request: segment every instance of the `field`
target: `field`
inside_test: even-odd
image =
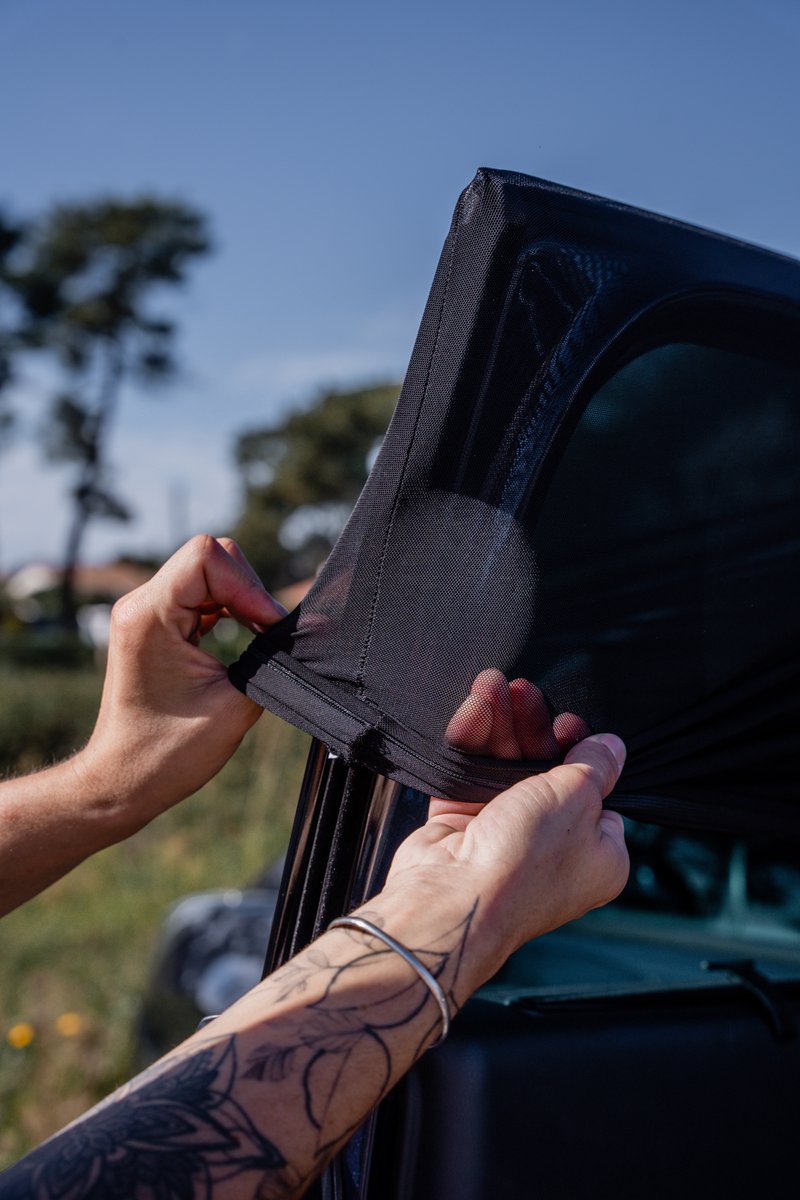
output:
[[[169,904],[189,891],[246,885],[280,854],[286,842],[307,751],[308,738],[266,714],[224,770],[205,789],[125,843],[109,849],[84,864],[32,902],[5,918],[0,927],[0,1166],[5,1166],[91,1105],[132,1073],[133,1033],[141,989],[148,970],[154,936]],[[62,755],[87,737],[100,687],[100,674],[89,669],[0,671],[0,754],[5,769],[30,769],[46,758],[48,745]]]

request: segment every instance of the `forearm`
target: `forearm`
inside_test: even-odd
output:
[[[29,900],[94,853],[132,835],[162,813],[201,787],[234,752],[242,736],[260,711],[221,678],[221,706],[232,705],[239,709],[231,731],[221,735],[208,717],[168,722],[143,713],[130,722],[110,722],[102,711],[89,743],[71,758],[44,771],[0,783],[0,917]]]
[[[71,759],[41,772],[0,783],[0,915],[7,913],[48,886],[83,860],[121,837],[119,808],[113,793],[98,791],[88,778],[80,754]]]
[[[339,929],[331,931],[168,1057],[24,1160],[0,1180],[0,1198],[27,1195],[43,1198],[118,1195],[122,1178],[131,1197],[148,1174],[174,1180],[174,1195],[221,1198],[261,1196],[265,1200],[299,1196],[376,1103],[441,1032],[441,1016],[428,988],[404,960],[371,936]],[[442,983],[453,1013],[491,968],[476,939],[478,897],[443,891],[436,898],[425,884],[412,892],[395,890],[381,894],[363,911],[415,952]]]

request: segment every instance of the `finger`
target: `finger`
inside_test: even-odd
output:
[[[478,696],[470,695],[459,708],[449,722],[445,734],[445,739],[447,743],[467,753],[481,753],[487,749],[492,732],[493,712],[490,702]]]
[[[560,753],[565,753],[577,743],[590,736],[591,731],[587,723],[578,715],[568,712],[557,715],[553,722],[552,730]]]
[[[623,820],[619,813],[604,809],[599,817],[597,828],[601,839],[612,852],[618,867],[614,885],[606,899],[612,899],[619,895],[624,888],[628,880],[630,869],[630,860],[625,840],[625,829]],[[602,902],[594,907],[602,907]]]
[[[237,542],[233,539],[227,536],[223,536],[216,539],[219,543],[228,554],[249,574],[251,578],[259,587],[263,587],[262,581]]]
[[[471,689],[471,694],[490,705],[492,713],[492,726],[485,752],[500,758],[520,758],[520,748],[515,735],[509,685],[504,674],[499,669],[490,668],[481,672],[476,678]]]
[[[427,825],[439,830],[443,828],[448,832],[463,832],[475,817],[477,813],[457,813],[450,811],[444,811],[429,817]]]
[[[625,830],[623,818],[619,813],[611,810],[604,809],[599,819],[599,826],[602,834],[610,839],[621,848],[625,848]]]
[[[229,537],[224,536],[217,539],[218,542],[229,556],[242,568],[260,591],[266,592],[274,607],[279,613],[281,618],[288,615],[288,610],[265,589],[261,579],[236,541]],[[265,632],[268,625],[264,623],[251,623],[243,622],[255,632]],[[223,615],[230,616],[237,620],[235,612],[227,612]],[[275,624],[272,620],[269,624]],[[220,616],[224,614],[220,612]]]
[[[549,710],[542,691],[534,683],[522,678],[512,680],[509,686],[513,721],[517,739],[522,757],[543,759],[554,758],[560,754],[560,746],[555,736]]]
[[[147,587],[149,600],[159,619],[167,624],[175,623],[184,637],[189,639],[196,628],[197,610],[214,606],[224,607],[237,621],[258,632],[284,617],[285,612],[261,585],[217,540],[208,535],[200,535],[187,543],[168,560]]]
[[[411,833],[402,844],[401,851],[407,855],[411,852],[423,851],[427,848],[443,841],[454,833],[460,832],[460,830],[441,821],[430,821]]]
[[[484,806],[482,803],[474,802],[451,801],[443,798],[431,797],[428,810],[428,819],[453,816],[472,818],[478,814]]]

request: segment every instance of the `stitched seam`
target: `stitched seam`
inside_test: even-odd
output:
[[[367,731],[371,728],[367,723],[350,712],[313,685],[274,660],[270,660],[266,665],[268,669],[286,677],[302,689],[321,700],[327,705]],[[454,764],[449,764],[443,769],[448,778],[465,783],[476,783],[480,786],[493,787],[502,786],[502,781],[484,774],[478,775],[475,770],[462,769]],[[405,755],[423,765],[441,771],[441,764],[433,761],[413,749],[402,739],[385,730],[379,730],[381,737],[401,749]],[[275,697],[286,709],[303,717],[307,724],[322,728],[319,722],[310,720],[304,711],[283,696]],[[426,790],[426,783],[417,776],[417,781],[422,784],[422,790]],[[412,768],[405,767],[406,772],[411,773]],[[322,740],[326,739],[323,732]],[[259,689],[266,694],[265,689]]]
[[[463,202],[458,206],[451,247],[433,345],[423,387],[422,394],[401,472],[381,552],[378,568],[375,592],[369,615],[365,641],[359,660],[356,682],[361,697],[364,689],[364,674],[370,649],[376,611],[381,588],[386,559],[407,468],[428,391],[433,365],[437,355],[439,340],[451,278],[461,218]]]

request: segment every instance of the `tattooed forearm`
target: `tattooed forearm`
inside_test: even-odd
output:
[[[265,1042],[250,1054],[244,1077],[281,1083],[294,1071],[302,1076],[305,1118],[319,1134],[316,1154],[325,1154],[331,1146],[353,1131],[364,1117],[360,1114],[350,1126],[341,1127],[334,1117],[337,1099],[349,1083],[349,1072],[359,1070],[363,1058],[371,1058],[373,1089],[366,1112],[382,1099],[395,1079],[390,1034],[400,1028],[419,1025],[414,1060],[438,1033],[440,1018],[430,1003],[430,995],[414,976],[364,1006],[357,995],[351,998],[343,986],[343,977],[378,970],[393,958],[393,951],[380,944],[370,944],[369,935],[349,932],[345,935],[355,948],[355,955],[343,962],[331,960],[321,947],[311,947],[292,964],[291,990],[304,990],[310,976],[324,983],[323,995],[298,1013],[292,1029],[282,1028],[279,1042]],[[418,948],[416,954],[445,986],[453,1012],[457,1007],[454,992],[473,912],[455,929],[448,931],[443,940],[450,948]],[[282,989],[282,980],[277,978],[271,986]]]
[[[203,1047],[171,1059],[167,1068],[152,1070],[99,1106],[89,1117],[73,1124],[3,1177],[2,1197],[116,1198],[212,1196],[216,1184],[241,1172],[280,1172],[287,1164],[279,1151],[257,1128],[235,1097],[238,1068],[234,1036],[217,1045]]]
[[[0,1200],[34,1197],[38,1200],[189,1200],[243,1196],[277,1200],[299,1195],[335,1151],[439,1032],[440,1018],[426,988],[392,951],[363,934],[339,930],[328,934],[209,1027],[0,1177]],[[443,985],[453,1004],[474,907],[459,924],[414,950]]]

